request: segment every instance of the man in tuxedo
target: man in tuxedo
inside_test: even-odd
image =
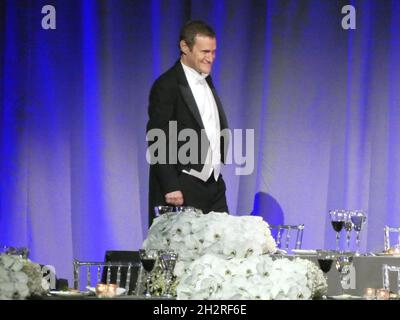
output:
[[[147,138],[149,142],[149,151],[156,142],[165,148],[157,153],[165,155],[166,161],[154,161],[154,155],[150,165],[149,190],[149,204],[150,226],[154,217],[154,207],[159,205],[190,206],[200,209],[205,213],[212,211],[228,212],[225,194],[226,189],[225,184],[220,172],[221,164],[225,159],[228,141],[225,135],[221,135],[221,131],[228,128],[227,120],[210,75],[216,52],[216,35],[212,28],[202,21],[190,21],[183,26],[181,31],[179,45],[181,56],[174,66],[161,75],[154,83],[150,91],[148,112],[150,117],[147,126]],[[150,132],[160,132],[161,129],[167,139],[156,139],[150,136]],[[190,138],[188,132],[195,133],[195,137]]]

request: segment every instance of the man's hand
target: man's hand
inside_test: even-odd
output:
[[[166,194],[165,196],[165,200],[167,204],[171,204],[177,206],[182,206],[184,202],[183,196],[182,192],[178,190],[179,191],[174,191]]]

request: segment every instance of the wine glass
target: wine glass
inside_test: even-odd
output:
[[[155,216],[158,217],[161,215],[172,212],[174,212],[174,207],[172,206],[155,206],[154,208]],[[167,216],[168,218],[168,215]]]
[[[139,252],[140,259],[143,267],[146,273],[146,288],[145,297],[149,298],[150,297],[151,297],[150,289],[151,273],[155,266],[158,255],[158,251],[155,249],[140,249]]]
[[[335,252],[335,251],[317,249],[317,258],[318,264],[320,268],[324,274],[324,278],[328,284],[328,278],[327,274],[331,269],[333,263],[336,257]],[[326,300],[326,295],[323,295],[322,298]]]
[[[353,256],[351,255],[346,254],[342,253],[336,259],[336,268],[337,270],[340,274],[340,278],[342,295],[344,294],[344,290],[343,285],[345,284],[345,280],[344,277],[350,273],[350,265],[352,264],[353,260]]]
[[[185,212],[195,211],[194,212],[197,210],[193,207],[189,206],[177,206],[174,208],[174,212],[180,213]]]
[[[335,258],[335,253],[332,251],[321,250],[317,250],[317,257],[319,266],[325,275],[330,271],[332,265]]]
[[[164,296],[169,298],[172,297],[171,290],[171,286],[173,274],[173,271],[175,267],[178,258],[178,254],[172,250],[161,250],[160,253],[160,259],[161,265],[165,273],[166,277],[166,291]]]
[[[351,216],[351,220],[353,224],[354,228],[354,229],[356,232],[356,253],[357,257],[359,255],[360,245],[360,232],[363,228],[364,224],[366,223],[366,219],[367,219],[363,211],[354,211]]]
[[[351,231],[353,228],[353,224],[351,218],[353,211],[344,211],[344,228],[346,231],[346,241],[347,251],[350,251],[350,243]]]
[[[331,219],[331,223],[333,228],[336,232],[336,250],[339,251],[340,233],[340,232],[344,226],[344,211],[342,210],[330,210],[329,212]]]

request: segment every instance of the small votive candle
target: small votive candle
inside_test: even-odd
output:
[[[389,295],[390,297],[389,290],[382,288],[381,289],[377,289],[376,292],[376,296],[377,300],[389,300]]]
[[[106,295],[107,289],[107,285],[105,284],[100,283],[98,284],[97,284],[95,289],[96,293],[97,296],[100,297],[104,297]]]
[[[389,300],[398,300],[399,296],[398,295],[394,293],[390,293],[389,296]]]
[[[107,287],[107,297],[115,297],[117,293],[117,285],[115,284],[108,284]]]
[[[117,289],[117,285],[115,284],[103,284],[101,283],[96,285],[96,295],[101,298],[104,297],[113,297],[116,295]]]
[[[365,288],[364,291],[364,298],[368,300],[372,300],[376,298],[376,292],[375,288]]]

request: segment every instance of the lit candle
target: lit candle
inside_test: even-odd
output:
[[[117,293],[117,288],[118,288],[116,284],[104,284],[100,283],[96,285],[96,295],[101,298],[108,297],[106,298],[115,297]]]
[[[377,289],[376,292],[376,296],[377,300],[388,300],[389,298],[389,290],[382,288],[381,289]]]
[[[376,298],[376,292],[375,288],[365,288],[364,291],[364,298],[368,300],[372,300]]]
[[[117,285],[115,284],[108,284],[107,287],[106,296],[109,297],[115,297],[117,292]]]
[[[397,300],[398,299],[398,295],[394,293],[390,293],[389,296],[389,300]]]
[[[96,291],[96,295],[99,297],[105,297],[106,295],[107,289],[107,285],[105,284],[100,283],[98,284],[97,284],[95,289]]]

